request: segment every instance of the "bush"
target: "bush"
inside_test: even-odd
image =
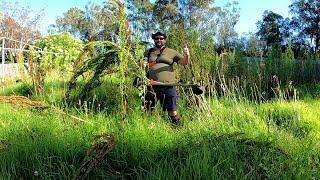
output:
[[[67,69],[65,68],[70,68],[72,64],[78,57],[82,49],[82,45],[81,41],[75,39],[68,33],[59,33],[61,34],[56,34],[50,35],[42,39],[35,41],[35,45],[40,48],[43,49],[43,53],[40,60],[40,63],[42,67],[51,69],[55,68],[59,68],[62,70]]]

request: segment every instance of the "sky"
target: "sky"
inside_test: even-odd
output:
[[[291,4],[291,0],[239,0],[240,13],[240,17],[238,22],[235,27],[235,30],[241,35],[242,33],[255,32],[256,28],[256,22],[262,19],[263,12],[266,10],[270,10],[284,17],[284,18],[289,17],[289,10],[288,6]],[[89,0],[17,0],[23,4],[29,4],[33,10],[39,10],[43,8],[45,9],[45,14],[43,17],[41,28],[40,26],[42,32],[46,32],[47,27],[51,24],[54,24],[57,17],[62,16],[64,12],[73,7],[77,7],[83,9]],[[216,6],[223,6],[227,0],[215,0]],[[103,0],[91,0],[91,2],[102,4]]]

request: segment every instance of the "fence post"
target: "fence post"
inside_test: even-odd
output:
[[[2,50],[1,48],[2,54],[2,93],[4,93],[5,87],[5,70],[4,72],[5,68],[4,66],[5,62],[5,38],[3,38],[2,41]]]

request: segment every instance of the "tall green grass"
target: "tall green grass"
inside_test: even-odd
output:
[[[152,116],[147,116],[137,108],[140,104],[139,100],[130,103],[127,121],[119,121],[120,113],[106,114],[102,112],[90,111],[86,112],[78,109],[69,109],[68,113],[86,120],[82,122],[49,109],[37,110],[12,107],[6,104],[1,104],[0,119],[0,162],[1,168],[0,177],[4,179],[71,179],[81,164],[87,150],[97,139],[97,135],[104,133],[116,135],[116,143],[114,147],[107,155],[102,163],[90,173],[89,179],[253,179],[310,179],[320,177],[319,170],[319,141],[320,125],[318,121],[320,115],[317,110],[320,100],[296,101],[290,101],[276,100],[260,104],[252,102],[226,98],[215,98],[207,100],[206,105],[211,114],[188,108],[188,99],[180,99],[178,110],[182,115],[185,124],[177,129],[173,127],[158,107]]]

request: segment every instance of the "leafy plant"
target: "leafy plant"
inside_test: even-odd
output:
[[[74,38],[68,33],[64,32],[64,33],[50,35],[44,38],[40,39],[35,42],[35,45],[43,50],[43,52],[39,52],[39,62],[42,69],[46,69],[47,71],[51,69],[55,69],[57,68],[62,71],[67,69],[70,70],[73,64],[78,57],[81,51],[83,45],[82,45],[81,41],[77,40]]]

